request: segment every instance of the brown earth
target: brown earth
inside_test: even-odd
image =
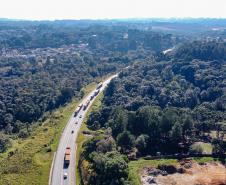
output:
[[[177,172],[173,174],[164,175],[166,174],[160,174],[154,177],[147,174],[147,173],[142,176],[142,184],[145,185],[198,185],[226,185],[226,170],[225,166],[219,163],[215,162],[211,162],[207,163],[199,164],[197,162],[191,161],[182,161],[181,160],[179,168],[184,172],[180,173]],[[151,178],[152,180],[149,179]]]

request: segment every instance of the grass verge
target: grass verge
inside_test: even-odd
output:
[[[12,141],[13,146],[4,153],[0,155],[0,184],[9,185],[28,185],[43,185],[48,184],[49,173],[51,165],[54,152],[57,148],[61,134],[64,128],[75,108],[78,105],[79,101],[78,99],[73,99],[72,102],[63,107],[61,107],[54,111],[45,118],[45,121],[36,123],[31,130],[30,136],[24,139],[15,139]],[[96,83],[91,83],[82,90],[84,95],[87,95],[92,90],[96,87]]]

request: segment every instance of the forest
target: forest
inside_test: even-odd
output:
[[[226,36],[225,31],[210,31],[211,26],[218,26],[222,22],[218,20],[203,20],[199,23],[188,20],[183,24],[179,21],[164,23],[151,20],[141,21],[73,21],[18,21],[0,21],[0,153],[5,152],[11,146],[13,138],[26,138],[29,134],[29,128],[37,122],[43,120],[45,113],[51,112],[68,103],[74,98],[80,99],[84,96],[83,87],[107,75],[119,72],[118,78],[111,81],[104,93],[100,109],[91,112],[87,120],[88,134],[93,135],[83,145],[79,163],[81,167],[86,166],[88,173],[83,179],[87,184],[116,185],[123,185],[130,184],[128,177],[128,162],[143,157],[202,153],[201,148],[195,149],[191,148],[195,142],[209,142],[213,147],[213,155],[221,156],[225,154],[225,143],[224,134],[226,122]],[[217,137],[212,137],[212,132],[217,132]],[[198,24],[197,29],[189,29]],[[155,27],[164,28],[156,31]]]
[[[103,104],[100,110],[92,112],[87,123],[88,127],[92,130],[105,130],[105,134],[100,139],[100,136],[95,137],[84,144],[84,153],[82,159],[90,162],[90,167],[93,171],[90,176],[90,185],[93,178],[101,184],[107,181],[104,176],[98,175],[105,172],[109,166],[103,161],[114,160],[111,164],[119,165],[121,169],[116,179],[111,179],[111,183],[116,184],[128,184],[126,180],[127,176],[126,172],[127,168],[124,164],[129,159],[133,159],[146,156],[166,155],[173,154],[184,154],[201,152],[199,149],[192,151],[191,147],[193,143],[200,141],[213,143],[213,154],[222,155],[225,153],[225,141],[223,141],[224,135],[219,134],[218,138],[211,138],[210,133],[214,130],[221,131],[225,130],[226,112],[226,60],[225,56],[226,50],[226,43],[196,41],[184,44],[177,49],[163,56],[162,54],[151,59],[133,63],[130,68],[125,69],[119,74],[119,78],[114,79],[109,85],[104,94]],[[109,155],[119,155],[120,157],[112,159]],[[103,162],[102,167],[98,166]],[[123,156],[128,158],[123,160]]]
[[[28,128],[36,121],[42,118],[45,113],[65,104],[70,101],[73,97],[81,98],[83,95],[82,88],[89,83],[93,82],[98,78],[115,72],[137,60],[142,60],[174,45],[184,39],[170,34],[157,33],[149,30],[141,30],[124,26],[113,26],[109,23],[101,25],[79,24],[69,24],[65,23],[33,22],[4,22],[0,22],[1,27],[0,32],[0,130],[5,134],[23,137],[27,136]],[[0,145],[1,151],[6,150],[9,140],[2,135]]]

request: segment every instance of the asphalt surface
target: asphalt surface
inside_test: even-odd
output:
[[[96,95],[95,97],[90,103],[86,110],[80,110],[80,111],[76,117],[74,117],[74,112],[71,116],[62,134],[58,147],[53,164],[52,172],[50,176],[50,184],[53,185],[74,185],[76,184],[75,167],[76,155],[75,157],[77,147],[76,140],[82,123],[85,116],[85,115],[95,99],[96,99]],[[69,166],[65,166],[64,162],[64,158],[66,147],[70,147],[71,149],[71,155],[70,162]],[[111,80],[112,79],[116,77],[118,75],[113,75],[103,82],[103,86],[100,88],[100,92],[104,90]],[[88,96],[87,96],[81,101],[80,105],[82,104],[84,105],[87,100],[90,100],[91,95],[93,95],[95,91],[94,89]],[[67,178],[64,178],[64,173],[68,173]],[[74,133],[71,133],[73,129]]]

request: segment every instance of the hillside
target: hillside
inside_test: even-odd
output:
[[[129,68],[125,69],[119,74],[119,78],[113,80],[105,91],[101,109],[96,111],[92,112],[87,122],[88,128],[95,130],[104,129],[105,133],[102,137],[98,136],[93,138],[84,145],[84,157],[90,163],[91,175],[90,180],[94,179],[101,183],[106,181],[105,177],[99,175],[108,167],[102,160],[109,160],[113,157],[115,165],[122,164],[121,157],[126,156],[130,159],[134,159],[146,156],[172,155],[188,154],[205,154],[209,153],[218,156],[224,155],[225,151],[224,128],[225,130],[226,114],[226,90],[226,61],[224,57],[225,44],[217,43],[202,42],[201,44],[191,43],[196,46],[192,49],[185,44],[180,47],[176,52],[172,54],[168,60],[161,61],[158,57],[139,62],[133,63]],[[122,171],[118,174],[120,183],[131,183],[126,181],[121,181],[122,178],[127,179],[126,171],[127,167],[120,166]],[[212,49],[208,57],[205,55],[206,49],[210,47]],[[213,131],[219,132],[216,137],[210,136]],[[200,55],[204,53],[204,57],[199,57],[195,51],[199,51]],[[100,162],[104,167],[99,169]],[[113,178],[111,182],[117,181]],[[222,52],[222,56],[218,55]]]

